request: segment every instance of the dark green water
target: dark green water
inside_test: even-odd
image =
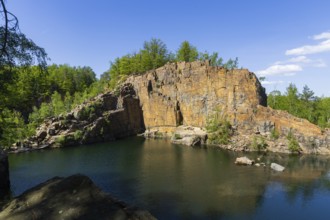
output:
[[[330,219],[330,162],[327,157],[275,155],[262,156],[261,160],[267,163],[276,162],[285,166],[286,170],[282,173],[276,173],[267,168],[259,167],[244,167],[234,165],[234,159],[242,154],[220,150],[215,148],[202,149],[170,144],[163,140],[145,140],[138,137],[114,142],[69,148],[26,153],[9,156],[11,181],[13,194],[17,195],[43,181],[55,176],[66,176],[77,173],[87,174],[99,187],[126,202],[147,209],[159,219]],[[247,154],[251,159],[261,157],[255,154]]]

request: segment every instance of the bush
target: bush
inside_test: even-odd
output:
[[[294,136],[291,130],[290,130],[287,136],[288,142],[289,140],[288,147],[289,151],[292,153],[300,153],[301,151],[300,145],[299,144],[297,140]]]
[[[273,129],[272,129],[271,133],[271,137],[273,140],[277,140],[279,137],[279,133],[275,128]]]
[[[252,145],[253,149],[258,150],[256,151],[261,151],[266,149],[268,145],[266,142],[265,138],[263,136],[259,137],[254,136],[253,138]]]
[[[81,140],[83,136],[83,132],[81,130],[77,130],[76,132],[75,130],[74,136],[74,140],[77,141]]]
[[[60,136],[55,139],[55,143],[60,146],[63,146],[65,144],[66,140],[66,136]]]
[[[208,141],[207,139],[208,144],[214,144],[219,145],[217,144],[225,145],[229,144],[230,138],[232,134],[232,128],[230,123],[226,118],[226,117],[222,115],[218,110],[214,115],[212,115],[208,118],[206,127],[208,134]]]

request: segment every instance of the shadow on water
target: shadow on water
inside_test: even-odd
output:
[[[266,162],[267,167],[237,166],[234,163],[235,158],[242,155],[241,153],[226,151],[216,148],[195,148],[172,144],[163,140],[145,140],[141,138],[130,138],[114,142],[84,146],[14,155],[9,155],[11,182],[14,196],[20,194],[27,189],[54,176],[66,176],[76,173],[82,173],[87,175],[99,186],[107,192],[129,203],[147,209],[157,217],[161,219],[214,219],[251,218],[257,219],[281,217],[289,210],[291,217],[306,217],[317,211],[322,211],[323,206],[319,204],[321,199],[322,204],[330,204],[330,163],[327,157],[317,156],[291,156],[279,154],[260,155],[255,153],[246,154],[252,159],[260,158],[261,162]],[[276,162],[286,167],[284,172],[278,173],[269,169],[270,162]],[[305,207],[301,212],[302,203]]]

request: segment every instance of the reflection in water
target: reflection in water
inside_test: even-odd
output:
[[[145,140],[138,138],[132,138],[115,142],[47,151],[13,155],[9,157],[10,162],[12,189],[14,195],[20,194],[25,190],[53,176],[65,176],[77,173],[82,173],[89,176],[104,190],[127,202],[147,209],[160,219],[166,219],[245,218],[264,219],[289,217],[299,218],[313,217],[319,211],[324,215],[324,205],[330,203],[330,179],[329,170],[330,166],[328,158],[319,156],[292,156],[277,154],[262,155],[254,154],[246,155],[252,159],[260,158],[262,162],[269,164],[273,161],[285,166],[286,170],[282,173],[277,173],[266,167],[253,167],[235,166],[234,159],[242,154],[212,148],[204,149],[175,145],[163,140]]]

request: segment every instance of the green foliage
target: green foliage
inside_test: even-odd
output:
[[[238,60],[237,56],[234,60],[230,58],[223,66],[225,68],[229,70],[231,70],[237,68],[238,68]]]
[[[291,130],[290,130],[287,136],[288,142],[289,140],[288,147],[289,151],[292,153],[300,153],[301,151],[301,149],[297,140],[293,134]]]
[[[1,48],[0,53],[0,67],[7,66],[12,66],[10,67],[19,66],[30,66],[36,63],[35,60],[40,66],[45,67],[46,65],[47,55],[44,49],[36,45],[33,41],[29,39],[22,33],[17,30],[6,30],[4,26],[1,26],[0,29]],[[6,41],[6,45],[3,44],[4,40]]]
[[[253,138],[252,145],[253,149],[259,151],[265,150],[267,148],[268,144],[266,142],[265,138],[262,136],[254,136]]]
[[[1,136],[0,142],[0,146],[6,148],[17,142],[21,142],[28,134],[29,136],[29,131],[26,127],[23,119],[20,113],[16,111],[11,111],[8,109],[3,109],[0,116],[0,132]]]
[[[323,97],[321,98],[314,96],[314,92],[307,87],[309,86],[304,86],[302,93],[299,93],[298,89],[294,84],[290,84],[287,89],[286,93],[282,94],[278,91],[271,92],[268,96],[268,102],[269,106],[275,109],[279,109],[288,111],[291,114],[295,116],[309,120],[310,122],[318,125],[323,128],[330,127],[330,97]]]
[[[200,53],[199,55],[199,59],[203,61],[209,60],[210,61],[210,65],[213,66],[221,66],[225,65],[223,63],[223,58],[219,57],[218,58],[218,53],[216,52],[214,52],[210,55],[206,50],[204,53]]]
[[[275,140],[279,138],[279,133],[275,128],[271,130],[271,137],[274,141]]]
[[[79,115],[79,119],[82,120],[87,120],[92,119],[90,118],[94,115],[92,114],[95,114],[95,107],[92,105],[88,106],[86,106],[80,110]]]
[[[226,117],[222,115],[218,110],[215,114],[209,116],[207,122],[206,128],[208,133],[208,138],[207,143],[211,144],[219,145],[218,144],[224,145],[229,144],[231,135],[232,135],[232,130],[230,122],[226,119]]]
[[[176,133],[175,132],[174,137],[175,140],[182,139],[181,135]]]
[[[60,136],[55,139],[55,143],[60,146],[63,146],[65,144],[66,140],[66,136],[62,135],[63,136]]]
[[[165,44],[161,40],[157,39],[152,39],[149,41],[145,41],[143,47],[138,53],[128,54],[120,58],[115,59],[115,61],[111,62],[111,66],[108,72],[110,76],[110,88],[114,89],[118,83],[124,78],[122,77],[132,74],[140,74],[152,69],[155,69],[162,66],[166,63],[173,60],[173,55],[169,53]]]
[[[64,135],[58,136],[55,140],[55,144],[59,147],[67,146],[72,144],[72,143],[76,142],[76,140],[74,136],[75,135],[71,135],[72,134],[68,135]]]
[[[198,60],[198,56],[199,54],[196,48],[187,41],[183,41],[185,42],[182,42],[176,54],[176,59],[177,61],[181,61],[190,62]]]
[[[84,133],[82,132],[84,131],[78,130],[76,132],[75,130],[74,136],[74,140],[77,141],[81,140],[83,136]]]
[[[238,68],[238,61],[237,57],[235,60],[230,59],[224,64],[222,57],[218,57],[218,53],[214,53],[210,54],[207,52],[198,52],[197,48],[192,45],[187,41],[182,42],[180,46],[175,55],[167,50],[166,46],[161,40],[157,39],[152,39],[149,41],[144,42],[143,48],[139,50],[139,52],[126,55],[115,59],[111,64],[110,69],[106,72],[102,74],[102,81],[110,79],[109,86],[110,89],[113,89],[129,75],[134,74],[140,74],[145,72],[149,70],[155,69],[162,66],[168,62],[183,61],[190,62],[198,60],[209,60],[211,66],[222,66],[228,69]]]

